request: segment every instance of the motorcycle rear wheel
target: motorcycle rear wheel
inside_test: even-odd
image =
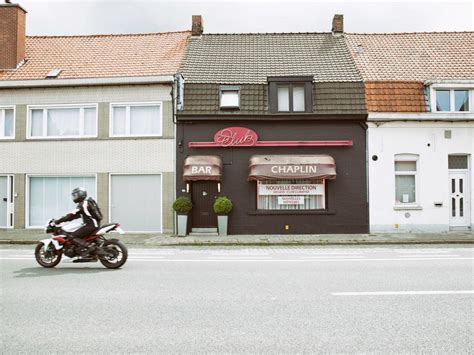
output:
[[[100,262],[106,267],[110,269],[115,269],[119,268],[124,265],[127,260],[128,256],[128,252],[127,248],[124,243],[118,240],[110,240],[105,242],[103,248],[105,250],[113,248],[117,254],[117,257],[101,256],[99,258]]]
[[[35,258],[39,265],[46,268],[50,268],[54,267],[60,263],[62,256],[62,252],[53,253],[55,254],[50,258],[46,257],[46,252],[48,252],[44,250],[44,243],[41,242],[36,246],[35,251]]]

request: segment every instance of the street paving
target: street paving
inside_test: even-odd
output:
[[[38,266],[33,256],[33,246],[3,246],[0,250],[1,354],[29,353],[255,353],[447,353],[466,354],[474,352],[474,249],[469,246],[437,245],[433,246],[416,246],[266,247],[240,248],[234,247],[131,249],[128,263],[121,270],[107,270],[98,263],[74,264],[67,258],[54,269],[45,269]]]

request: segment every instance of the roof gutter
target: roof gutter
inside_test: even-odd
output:
[[[62,79],[23,80],[12,80],[0,81],[0,88],[20,88],[43,87],[81,86],[106,85],[116,85],[139,84],[155,84],[159,83],[168,84],[172,84],[174,80],[173,75],[167,75],[165,76],[153,76],[121,77],[82,78]]]

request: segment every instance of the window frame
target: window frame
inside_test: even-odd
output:
[[[109,104],[109,137],[114,138],[141,137],[163,137],[163,101],[148,101],[146,102],[114,102]],[[158,134],[132,134],[128,133],[124,134],[113,134],[114,125],[113,108],[118,106],[124,106],[126,110],[126,132],[130,132],[130,107],[135,106],[135,107],[146,106],[159,106],[160,118],[161,121],[159,126],[160,130]]]
[[[474,91],[471,87],[453,86],[437,86],[431,88],[431,110],[433,113],[446,114],[448,113],[465,114],[474,112],[472,105],[473,100],[474,96]],[[465,111],[455,111],[455,91],[468,91],[468,100],[469,110]],[[450,107],[449,111],[437,111],[437,91],[449,91]]]
[[[240,109],[241,103],[241,90],[240,86],[230,86],[224,85],[219,87],[219,109],[222,110],[231,110]],[[236,106],[222,106],[222,95],[223,91],[237,91],[238,93],[238,105]]]
[[[33,177],[86,177],[90,177],[94,178],[95,182],[95,190],[97,197],[99,193],[98,188],[98,173],[73,174],[75,173],[65,173],[63,174],[26,174],[26,178],[25,183],[26,183],[25,190],[25,229],[44,229],[44,226],[32,226],[28,223],[30,223],[30,214],[29,210],[30,198],[30,178]],[[70,196],[65,196],[65,198],[70,198]],[[64,210],[65,214],[69,211],[65,211]],[[47,221],[44,222],[47,223]]]
[[[36,105],[27,105],[27,115],[26,134],[26,138],[30,140],[37,140],[60,139],[81,139],[94,138],[98,137],[98,103],[83,103],[79,104],[58,104]],[[45,135],[41,136],[32,136],[30,129],[31,127],[32,111],[36,109],[43,110],[43,134],[47,133],[47,109],[66,109],[69,108],[77,108],[83,111],[80,115],[80,131],[84,132],[84,109],[89,108],[95,108],[95,135],[84,135],[52,136]]]
[[[313,113],[313,77],[309,76],[303,77],[268,77],[268,105],[270,113],[283,114],[304,114]],[[304,111],[294,111],[293,106],[293,86],[304,86],[304,93],[305,107]],[[282,86],[288,86],[289,90],[289,111],[278,111],[278,87]]]
[[[395,154],[393,162],[394,182],[394,201],[395,209],[408,209],[413,208],[417,209],[421,208],[419,198],[420,195],[419,190],[419,176],[420,158],[418,154],[413,154],[405,153],[403,154]],[[397,193],[396,176],[414,176],[415,184],[415,201],[406,203],[402,202],[397,202]],[[395,166],[397,162],[415,162],[415,171],[396,171]]]
[[[0,108],[0,123],[4,123],[3,124],[3,126],[0,124],[0,140],[14,140],[16,136],[16,106],[14,105],[1,105]],[[11,136],[6,136],[4,135],[5,127],[5,110],[11,110],[9,109],[13,109],[13,135]]]

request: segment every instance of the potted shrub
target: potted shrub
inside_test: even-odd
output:
[[[228,224],[228,215],[231,211],[233,207],[232,203],[230,199],[224,196],[216,197],[213,207],[214,211],[217,215],[218,221],[218,231],[220,236],[227,236]]]
[[[178,236],[186,236],[187,232],[187,228],[188,214],[191,210],[193,206],[190,198],[186,196],[179,196],[174,202],[172,207],[176,211],[177,215],[178,223]]]

